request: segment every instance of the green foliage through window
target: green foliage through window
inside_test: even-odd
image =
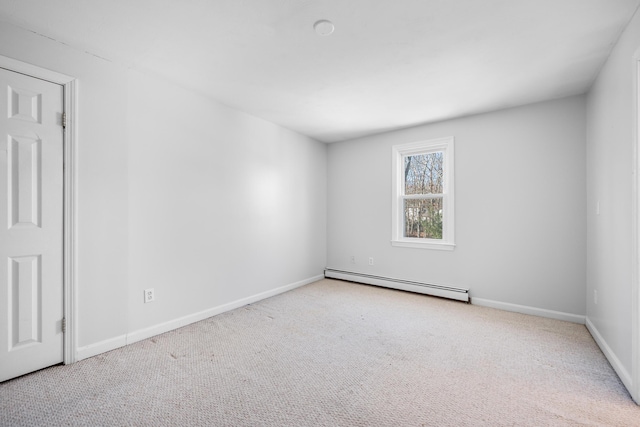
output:
[[[434,199],[411,199],[405,200],[404,208],[405,220],[405,224],[404,237],[438,239],[442,239],[443,235],[442,206],[442,198]]]

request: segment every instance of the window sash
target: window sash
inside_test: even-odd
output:
[[[401,155],[402,174],[401,189],[401,195],[410,196],[406,194],[406,171],[405,166],[407,158],[438,153],[442,153],[442,184],[443,192],[446,193],[447,189],[447,150],[440,148],[435,148],[431,149],[413,150],[410,152],[403,151]],[[415,195],[421,196],[442,194],[444,193],[415,193]]]
[[[440,198],[444,198],[446,197],[446,193],[436,193],[432,194],[430,193],[426,193],[424,194],[402,195],[399,197],[403,200],[414,199],[429,199]]]
[[[445,207],[445,197],[403,197],[400,208],[402,217],[402,239],[413,239],[418,242],[440,242],[444,241],[446,228]],[[417,201],[421,202],[424,201],[439,201],[439,208],[433,206],[428,203],[425,205],[420,204],[407,206],[407,201]],[[440,237],[434,237],[433,234],[440,235]],[[438,202],[432,202],[437,206]],[[425,234],[424,238],[419,235]],[[418,235],[409,235],[416,233]],[[426,235],[432,235],[427,238]],[[438,220],[440,223],[438,227]]]

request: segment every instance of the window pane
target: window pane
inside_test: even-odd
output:
[[[435,198],[431,199],[404,199],[404,214],[405,218],[404,237],[438,239],[442,239],[443,228],[442,219],[442,198]]]
[[[415,194],[443,194],[443,164],[444,152],[425,153],[424,154],[407,156],[404,157],[404,174],[405,188],[404,190],[406,195]]]

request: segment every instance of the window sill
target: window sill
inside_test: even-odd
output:
[[[445,250],[450,251],[454,250],[456,245],[454,243],[442,242],[433,242],[435,241],[424,242],[409,240],[392,240],[391,242],[392,246],[399,247],[404,247],[422,249]]]

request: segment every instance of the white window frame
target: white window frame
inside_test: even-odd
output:
[[[391,242],[393,246],[428,249],[445,250],[451,250],[455,249],[454,228],[454,220],[455,216],[454,205],[454,139],[452,136],[392,146],[392,237]],[[433,239],[410,237],[404,237],[404,198],[424,198],[404,195],[404,157],[408,155],[428,154],[434,152],[443,152],[443,194],[436,197],[442,197],[443,203],[443,239]]]

